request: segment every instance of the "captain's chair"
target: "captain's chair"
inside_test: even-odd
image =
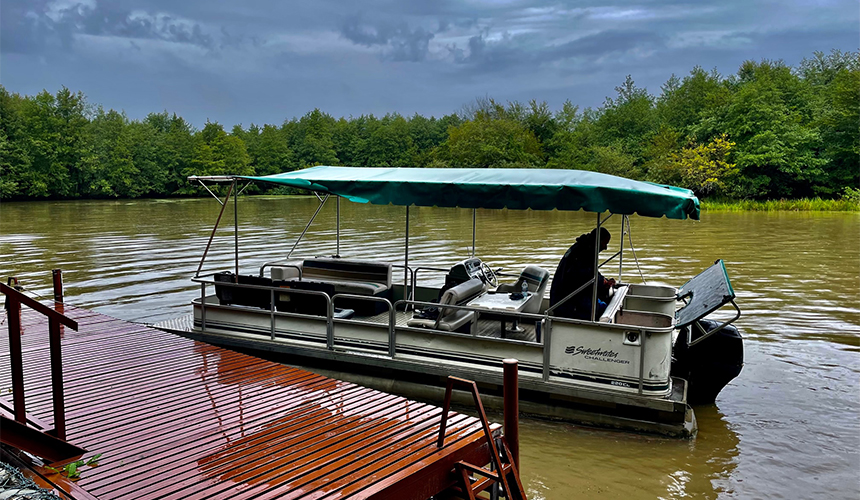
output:
[[[474,278],[448,289],[444,292],[439,302],[439,313],[435,318],[415,316],[407,321],[407,325],[411,327],[420,327],[437,329],[447,331],[456,331],[464,333],[468,333],[471,324],[475,317],[474,311],[459,309],[445,308],[444,305],[463,305],[484,292],[484,284],[480,279]]]
[[[534,265],[527,265],[521,273],[517,281],[513,284],[503,284],[498,286],[496,292],[511,293],[522,292],[522,284],[524,280],[528,287],[528,291],[532,293],[527,302],[522,312],[529,313],[539,313],[541,305],[549,279],[550,273],[544,268]]]
[[[498,286],[495,291],[505,293],[513,293],[522,292],[522,284],[525,280],[529,291],[532,295],[528,299],[522,311],[522,312],[536,314],[540,313],[540,309],[549,279],[550,273],[544,268],[534,265],[529,265],[524,268],[516,282],[512,284],[503,284]],[[514,333],[522,333],[523,329],[518,326],[518,319],[515,319],[509,332]],[[536,330],[536,341],[540,341],[539,333]]]

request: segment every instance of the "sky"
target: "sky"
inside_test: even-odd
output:
[[[728,75],[736,72],[743,60],[780,59],[793,66],[816,51],[857,51],[860,46],[860,4],[855,0],[675,0],[655,1],[435,0],[309,1],[265,0],[1,0],[0,5],[0,83],[10,92],[33,95],[44,89],[54,93],[63,86],[84,93],[91,104],[125,111],[130,119],[141,119],[151,112],[175,112],[199,128],[208,120],[225,125],[278,124],[317,108],[336,117],[392,113],[440,116],[457,112],[479,99],[491,97],[501,102],[538,100],[558,110],[567,99],[583,108],[599,106],[628,75],[654,95],[672,74],[682,77],[697,65]]]

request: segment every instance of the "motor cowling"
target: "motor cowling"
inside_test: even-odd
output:
[[[690,325],[681,330],[674,347],[671,371],[672,376],[683,378],[688,382],[687,398],[689,403],[695,405],[714,403],[719,392],[733,379],[738,376],[743,367],[743,338],[736,327],[729,325],[702,341],[691,347],[688,343],[688,331],[692,328],[692,342],[703,335],[702,330],[708,332],[718,327],[720,323],[716,321],[703,319],[698,321],[703,330]]]

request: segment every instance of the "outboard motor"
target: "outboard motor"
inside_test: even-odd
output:
[[[704,340],[690,347],[688,343],[688,332],[692,328],[692,341],[698,339],[706,332],[714,330],[720,323],[712,320],[702,319],[697,321],[701,329],[692,325],[682,328],[674,346],[671,375],[685,379],[688,383],[688,402],[693,405],[712,404],[721,390],[742,371],[743,364],[743,339],[736,326],[728,325]]]

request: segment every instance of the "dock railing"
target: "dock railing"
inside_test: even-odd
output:
[[[61,345],[61,324],[77,331],[79,326],[76,321],[53,309],[35,300],[9,285],[0,283],[0,291],[6,296],[5,305],[7,316],[10,350],[10,360],[13,389],[13,404],[15,421],[27,425],[25,401],[23,367],[21,315],[21,306],[25,305],[48,318],[49,330],[50,368],[51,373],[54,422],[54,435],[61,440],[66,440],[66,430]],[[54,276],[55,304],[62,304],[62,294],[56,290],[61,290],[60,273],[55,270]]]

